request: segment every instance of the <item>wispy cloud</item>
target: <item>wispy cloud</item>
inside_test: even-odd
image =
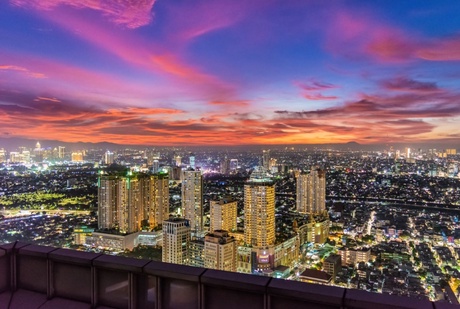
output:
[[[152,20],[153,15],[152,10],[155,0],[81,0],[77,1],[71,0],[9,0],[14,5],[28,9],[45,10],[52,10],[58,7],[65,6],[80,9],[88,9],[100,12],[111,21],[117,24],[125,26],[129,28],[137,28],[149,24]]]

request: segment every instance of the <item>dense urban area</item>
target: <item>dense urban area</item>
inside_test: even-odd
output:
[[[181,213],[183,186],[181,172],[188,169],[198,170],[203,177],[202,206],[204,231],[213,232],[211,210],[213,202],[228,199],[237,203],[237,225],[230,235],[241,243],[245,225],[245,186],[260,166],[264,167],[275,187],[275,236],[277,245],[293,239],[299,243],[292,258],[288,258],[272,269],[252,269],[252,273],[365,290],[454,303],[458,305],[460,280],[460,222],[460,197],[459,156],[454,149],[387,149],[380,151],[337,150],[295,146],[275,149],[268,147],[253,150],[163,148],[66,151],[65,147],[47,148],[38,143],[34,147],[11,150],[0,149],[0,243],[19,241],[52,246],[162,260],[162,235],[161,224],[154,226],[143,223],[141,232],[132,246],[121,247],[96,240],[99,234],[127,234],[118,229],[101,229],[99,204],[101,183],[104,173],[159,173],[167,175],[169,215],[172,223]],[[326,180],[325,193],[326,212],[316,214],[299,212],[297,202],[298,176],[315,168],[324,171]],[[201,243],[197,232],[190,245]],[[188,259],[193,260],[194,246],[190,251]],[[302,226],[312,229],[302,235]],[[314,228],[321,224],[320,231]]]

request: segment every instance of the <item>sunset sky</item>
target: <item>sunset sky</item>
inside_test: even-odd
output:
[[[0,3],[0,136],[58,140],[66,142],[111,142],[120,144],[167,145],[206,145],[342,143],[352,141],[366,144],[400,142],[419,142],[441,141],[456,144],[460,138],[460,1],[389,1],[227,0],[5,0]]]

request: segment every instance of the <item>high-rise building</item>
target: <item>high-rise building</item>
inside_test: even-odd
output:
[[[165,220],[169,218],[169,181],[167,173],[149,174],[134,174],[130,172],[121,172],[108,174],[100,173],[98,181],[98,224],[100,229],[115,229],[123,233],[131,233],[139,231],[143,224],[152,229],[158,226]]]
[[[233,172],[237,170],[238,168],[238,159],[231,159],[230,162],[230,171]]]
[[[114,229],[122,233],[131,233],[139,231],[144,211],[143,212],[141,193],[143,192],[142,188],[144,184],[142,180],[128,172],[126,175],[118,174],[100,174],[98,181],[98,225],[99,229]]]
[[[296,194],[296,205],[297,211],[301,213],[312,214],[319,214],[323,213],[326,209],[325,205],[326,189],[326,178],[325,171],[316,167],[312,167],[309,174],[302,174],[297,177]]]
[[[59,159],[63,159],[65,156],[65,147],[63,146],[58,146],[58,157]]]
[[[273,181],[266,172],[264,168],[257,167],[253,172],[250,178],[244,187],[244,209],[245,219],[244,223],[245,243],[255,247],[266,247],[275,244],[275,186]]]
[[[212,233],[208,233],[205,237],[204,254],[204,267],[207,268],[236,272],[237,268],[236,258],[237,254],[237,244],[234,238],[230,236],[227,231],[221,230],[217,230]]]
[[[262,165],[265,170],[270,170],[270,150],[263,150],[262,159]]]
[[[163,222],[162,228],[163,234],[162,261],[167,263],[184,264],[184,265],[188,264],[188,249],[190,241],[191,235],[190,226],[189,221],[185,219],[175,218],[171,218]]]
[[[183,170],[181,175],[182,185],[181,195],[182,211],[185,218],[190,221],[190,226],[193,232],[197,233],[203,231],[203,215],[204,217],[203,209],[203,180],[202,176],[201,171],[197,171],[192,169],[186,169],[188,170]]]
[[[230,160],[229,160],[226,155],[225,158],[221,161],[220,166],[220,172],[223,174],[228,174],[230,170]]]
[[[6,162],[7,154],[5,149],[4,148],[0,148],[0,163]]]
[[[192,153],[190,153],[189,160],[189,164],[191,169],[196,169],[195,160],[195,155]]]
[[[182,160],[180,156],[178,155],[174,157],[175,161],[175,165],[177,166],[181,166],[182,164]]]
[[[152,162],[152,169],[154,173],[157,173],[159,171],[160,167],[159,160],[155,159]]]
[[[169,218],[169,178],[167,173],[156,173],[149,176],[146,186],[147,191],[148,189],[148,194],[144,194],[144,198],[146,199],[145,216],[148,220],[149,226],[152,229],[156,227]]]
[[[114,153],[110,151],[106,151],[105,155],[104,156],[104,162],[106,165],[110,165],[114,163]]]
[[[217,201],[210,201],[210,231],[219,230],[236,231],[237,227],[237,201],[230,198],[224,198]]]

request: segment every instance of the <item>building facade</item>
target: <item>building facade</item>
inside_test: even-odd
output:
[[[181,179],[182,181],[181,198],[183,216],[190,221],[190,225],[193,232],[198,233],[203,232],[203,215],[204,217],[203,208],[203,180],[201,172],[192,169],[182,170]]]
[[[245,243],[251,246],[263,248],[275,244],[275,186],[273,181],[263,168],[256,168],[252,173],[250,178],[244,187],[244,213],[245,219],[244,223]]]
[[[314,215],[324,213],[326,210],[325,204],[326,192],[326,178],[325,171],[316,167],[312,167],[309,174],[301,174],[297,177],[296,190],[296,205],[297,211],[301,213],[310,214]]]
[[[210,201],[210,231],[218,230],[235,231],[237,230],[237,201],[230,198],[224,198],[217,201]]]
[[[230,236],[227,231],[221,230],[216,230],[212,233],[208,233],[205,237],[204,254],[204,267],[214,269],[235,272],[237,269],[237,262],[236,258],[237,254],[237,244],[234,238]]]
[[[190,222],[185,219],[176,218],[173,218],[163,221],[162,227],[163,235],[162,261],[164,262],[187,265],[189,260],[188,257],[188,250],[190,243],[191,235]]]

